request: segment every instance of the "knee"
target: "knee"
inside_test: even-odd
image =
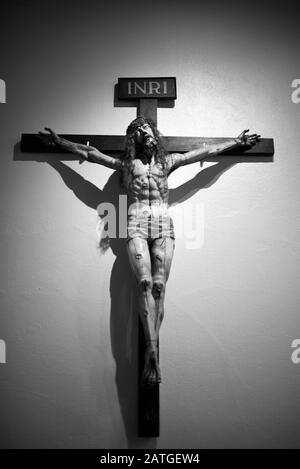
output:
[[[139,287],[142,292],[145,293],[146,293],[152,290],[152,281],[150,277],[145,277],[141,279],[140,279],[138,283],[139,283]]]
[[[154,280],[153,285],[153,293],[158,296],[160,296],[164,293],[165,289],[165,280],[162,278],[158,278]]]

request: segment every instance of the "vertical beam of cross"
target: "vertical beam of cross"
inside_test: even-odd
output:
[[[138,107],[137,116],[142,116],[152,120],[157,127],[157,114],[158,100],[149,98],[147,99],[139,99]]]
[[[146,348],[145,337],[141,320],[139,319],[139,357],[138,380],[139,391],[138,394],[138,434],[142,437],[158,437],[160,430],[160,405],[159,384],[156,384],[150,388],[141,385],[141,381],[144,365],[144,359]],[[140,116],[151,119],[157,126],[157,112],[158,100],[149,98],[151,99],[139,99],[137,111],[137,116]],[[157,349],[158,359],[159,361],[159,342],[158,340]]]

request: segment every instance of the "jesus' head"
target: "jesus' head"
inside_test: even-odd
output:
[[[131,122],[127,129],[126,136],[126,141],[125,158],[131,161],[138,158],[154,155],[155,159],[163,163],[165,152],[163,146],[161,137],[154,122],[150,119],[143,117],[138,117]]]

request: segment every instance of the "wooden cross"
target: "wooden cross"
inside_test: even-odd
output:
[[[177,97],[175,77],[167,78],[118,78],[118,99],[130,102],[135,101],[137,106],[137,116],[149,117],[157,126],[157,106],[163,102],[173,103]],[[140,386],[144,362],[145,342],[142,324],[139,318],[139,379],[138,426],[139,436],[146,437],[159,437],[159,385],[149,388]],[[126,136],[102,135],[68,135],[64,133],[61,137],[76,143],[89,144],[108,154],[121,154],[125,147]],[[228,150],[225,155],[236,156],[241,161],[271,161],[274,153],[274,143],[272,138],[262,138],[255,146],[242,152],[238,149]],[[164,137],[166,148],[170,153],[181,152],[186,152],[206,144],[213,144],[225,141],[229,138],[179,137]],[[44,153],[64,152],[63,150],[51,147],[45,147],[34,134],[22,134],[21,145],[21,152]],[[209,157],[210,161],[218,161],[219,157],[214,158]]]

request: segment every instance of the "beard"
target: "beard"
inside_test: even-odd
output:
[[[149,135],[146,135],[143,141],[143,147],[146,152],[154,151],[157,145],[157,143],[156,139]]]
[[[152,136],[146,133],[143,136],[143,141],[137,144],[136,142],[136,154],[143,159],[144,158],[145,158],[150,161],[154,153],[156,153],[157,149],[158,141]]]

